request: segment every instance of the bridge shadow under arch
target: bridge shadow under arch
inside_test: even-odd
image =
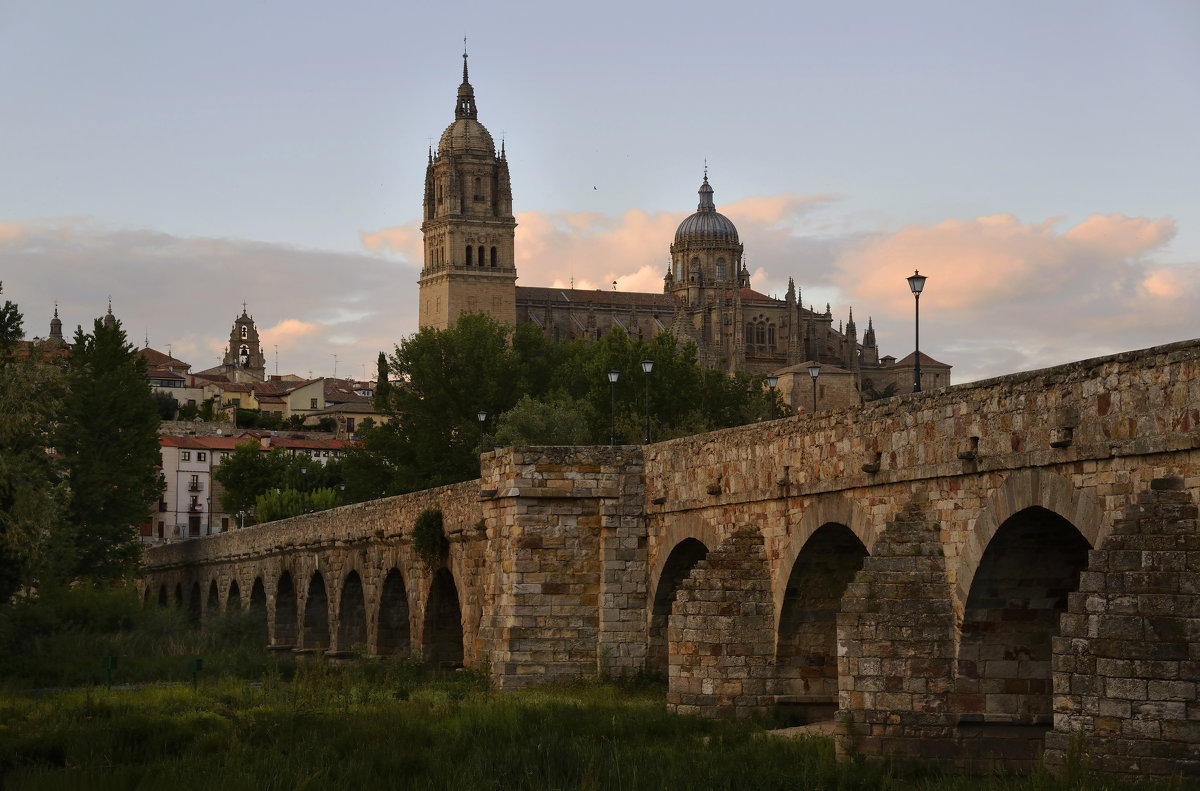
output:
[[[847,586],[862,567],[868,552],[862,541],[846,525],[831,522],[821,526],[805,542],[788,573],[776,636],[777,693],[790,704],[803,706],[808,721],[830,718],[837,711],[839,686],[837,651],[837,618]]]
[[[1048,726],[1052,725],[1052,639],[1059,634],[1060,617],[1067,609],[1068,595],[1078,589],[1080,571],[1086,568],[1090,544],[1083,534],[1065,517],[1035,505],[1012,514],[994,533],[978,564],[964,608],[956,669],[955,694],[961,722]]]
[[[204,614],[204,621],[210,621],[216,619],[220,614],[220,594],[217,582],[214,578],[210,583]]]
[[[296,645],[298,612],[297,597],[292,576],[289,571],[284,571],[281,575],[277,584],[275,602],[273,642],[273,646],[282,648]]]
[[[230,582],[226,598],[225,612],[228,614],[237,614],[241,612],[242,608],[240,593],[240,588],[236,579]]]
[[[422,653],[424,661],[436,668],[451,669],[462,667],[464,660],[464,633],[457,585],[449,569],[442,567],[434,574],[425,606]]]
[[[328,649],[331,643],[330,634],[329,603],[323,576],[320,571],[315,571],[310,579],[304,609],[304,621],[301,648],[306,650],[313,649]]]
[[[367,638],[365,600],[361,579],[357,571],[351,570],[343,582],[339,598],[337,640],[337,648],[339,652],[353,650],[356,646],[362,648],[366,646]]]
[[[405,653],[411,650],[410,623],[410,608],[404,579],[399,569],[393,567],[387,574],[381,590],[378,614],[376,644],[377,652],[382,655]]]
[[[260,636],[264,644],[269,644],[270,636],[268,625],[268,616],[266,592],[262,577],[256,577],[252,585],[250,597],[248,604],[247,614],[253,629],[253,634]]]

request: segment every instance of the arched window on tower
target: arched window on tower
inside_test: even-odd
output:
[[[473,249],[471,245],[466,246],[465,255],[466,256],[465,261],[466,266],[472,266],[472,259]]]
[[[494,245],[490,249],[490,265],[495,268],[497,264],[497,249]]]
[[[760,345],[766,343],[765,328],[763,324],[757,324],[755,327],[755,342]]]
[[[753,328],[753,324],[747,323],[745,329],[745,343],[750,344],[754,343],[753,336],[754,338]]]
[[[482,188],[482,183],[481,178],[477,177],[474,180],[474,201],[482,201],[484,198]]]
[[[240,329],[240,335],[242,340],[248,339],[248,326],[243,324]]]
[[[436,201],[439,206],[443,203],[443,185],[439,183],[437,186],[437,196]]]
[[[247,345],[243,344],[239,350],[239,364],[243,367],[248,366],[249,360],[249,350]]]
[[[726,267],[724,258],[719,258],[716,264],[716,280],[720,282],[726,280]]]

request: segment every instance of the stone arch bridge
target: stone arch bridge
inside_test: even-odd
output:
[[[1200,341],[1191,341],[641,447],[507,448],[483,455],[481,479],[150,549],[142,590],[147,600],[188,606],[196,617],[236,605],[261,613],[266,641],[275,649],[419,653],[432,663],[484,667],[502,688],[601,673],[655,672],[669,678],[668,705],[682,713],[739,717],[786,706],[811,719],[839,716],[860,751],[962,762],[964,754],[1021,767],[1044,748],[1048,763],[1062,762],[1072,734],[1081,733],[1097,769],[1134,775],[1194,772],[1200,763],[1200,547],[1195,508],[1200,486]],[[430,570],[413,553],[408,536],[424,508],[440,508],[451,547],[443,565]]]

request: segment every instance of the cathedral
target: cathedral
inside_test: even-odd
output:
[[[464,51],[462,82],[458,88],[454,119],[428,154],[423,210],[424,263],[419,278],[419,326],[445,329],[466,312],[485,312],[505,324],[534,323],[553,339],[597,339],[618,326],[630,337],[647,341],[667,330],[681,343],[694,342],[701,365],[724,370],[772,373],[779,376],[785,399],[795,406],[813,409],[857,402],[869,392],[910,392],[913,388],[915,355],[900,360],[880,355],[871,319],[860,339],[852,311],[835,329],[831,308],[805,307],[791,277],[783,300],[753,290],[737,228],[729,218],[718,212],[706,168],[696,211],[681,222],[670,245],[670,261],[661,294],[516,285],[514,242],[516,227],[509,170],[503,140],[498,152],[489,131],[480,123]],[[950,367],[921,354],[922,390],[950,384]],[[806,396],[811,365],[821,365],[821,388]]]

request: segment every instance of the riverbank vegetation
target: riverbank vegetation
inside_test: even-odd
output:
[[[982,765],[978,776],[963,777],[852,756],[837,761],[831,737],[788,739],[771,736],[769,722],[704,720],[667,713],[663,685],[645,678],[597,680],[517,691],[496,691],[482,672],[436,674],[409,657],[333,659],[271,655],[258,638],[258,626],[241,613],[207,620],[198,629],[176,608],[143,607],[132,590],[77,588],[0,609],[0,785],[4,789],[298,789],[375,787],[401,789],[879,789],[935,791],[1054,791],[1133,788],[1090,776],[1083,756],[1063,778],[1038,771],[1027,777],[994,775]]]

